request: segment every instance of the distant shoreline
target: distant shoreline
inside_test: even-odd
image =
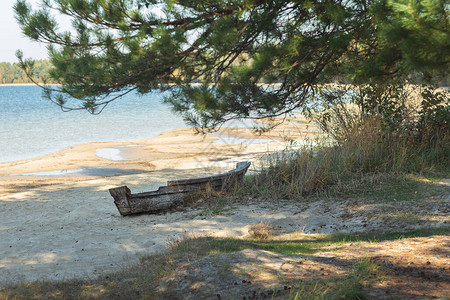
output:
[[[10,84],[0,84],[0,87],[5,86],[37,86],[36,84],[32,83],[20,83],[14,84],[8,83]],[[61,85],[59,84],[46,84],[40,83],[38,84],[45,85],[53,85],[51,86],[57,85]]]
[[[25,83],[13,84],[9,83],[11,84],[0,84],[0,86],[34,86],[37,84],[31,83]]]

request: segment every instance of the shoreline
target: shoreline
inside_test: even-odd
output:
[[[0,87],[6,87],[23,86],[39,86],[34,83],[21,83],[13,84],[15,83],[10,84],[8,83],[6,84],[0,84]],[[59,85],[61,84],[49,83],[48,83],[44,86],[54,86]],[[45,83],[38,83],[41,85],[45,85],[43,84]]]
[[[310,124],[301,116],[293,117],[291,121],[286,123],[267,133],[260,135],[255,134],[250,128],[240,127],[221,128],[218,132],[205,134],[196,134],[192,128],[179,128],[163,132],[156,136],[148,138],[134,140],[91,142],[73,145],[59,151],[30,158],[10,161],[0,162],[0,180],[4,180],[6,176],[37,173],[63,171],[69,173],[76,169],[98,168],[103,167],[125,169],[131,166],[138,166],[143,171],[152,171],[166,169],[183,169],[198,168],[195,163],[212,161],[223,162],[219,164],[228,167],[236,162],[233,156],[250,156],[258,153],[278,151],[286,147],[288,141],[303,140],[316,136],[320,133],[315,126]],[[223,163],[228,160],[228,164]]]
[[[158,136],[146,139],[104,142],[93,142],[74,145],[59,151],[27,159],[4,162],[0,162],[0,179],[4,179],[4,176],[14,176],[29,175],[35,173],[55,172],[63,170],[69,172],[75,169],[98,168],[106,167],[111,168],[127,169],[131,166],[137,166],[143,171],[153,171],[172,168],[179,169],[191,169],[196,161],[209,161],[208,157],[216,161],[218,155],[229,157],[250,147],[252,153],[257,147],[250,145],[245,146],[240,143],[220,143],[220,138],[211,134],[203,135],[195,135],[190,128],[179,128],[162,133]],[[243,138],[238,138],[241,143]]]

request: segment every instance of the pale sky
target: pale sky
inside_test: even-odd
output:
[[[19,62],[15,55],[16,50],[23,50],[25,58],[43,59],[47,58],[47,50],[45,45],[35,42],[33,42],[28,38],[23,35],[15,19],[14,15],[13,6],[16,0],[0,0],[0,62]],[[29,0],[27,1],[33,5],[34,9],[41,0]]]

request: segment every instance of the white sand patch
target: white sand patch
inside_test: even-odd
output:
[[[96,155],[102,158],[114,161],[119,161],[126,160],[122,157],[121,153],[121,150],[117,148],[101,148],[96,150]]]

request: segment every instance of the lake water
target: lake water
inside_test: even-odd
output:
[[[109,104],[100,115],[92,115],[85,111],[62,112],[59,107],[41,96],[42,92],[40,88],[35,86],[0,86],[0,162],[11,161],[30,158],[55,152],[80,143],[142,139],[153,137],[165,131],[186,126],[181,117],[172,113],[169,105],[163,103],[163,93],[153,93],[142,96],[137,94],[130,94]]]

